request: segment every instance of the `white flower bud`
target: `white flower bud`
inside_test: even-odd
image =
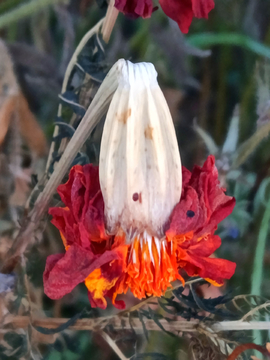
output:
[[[180,201],[182,182],[181,163],[175,131],[167,103],[157,81],[157,74],[154,67],[151,63],[140,63],[136,64],[120,59],[116,65],[119,72],[118,88],[114,94],[106,117],[101,144],[99,172],[100,178],[101,190],[104,198],[106,226],[108,232],[114,234],[121,229],[125,232],[129,240],[143,233],[160,238],[164,237],[164,228],[174,207]]]

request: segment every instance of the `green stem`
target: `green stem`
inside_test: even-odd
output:
[[[265,251],[266,241],[269,229],[270,217],[270,199],[269,199],[265,210],[260,228],[258,238],[255,254],[253,266],[253,270],[251,280],[251,294],[259,296],[261,295],[261,289],[263,274],[264,255]],[[261,331],[257,330],[253,330],[253,335],[254,341],[258,344],[262,345],[262,336]],[[259,358],[262,356],[254,352]]]
[[[17,7],[13,10],[11,10],[5,13],[0,16],[0,29],[8,26],[12,23],[16,22],[22,19],[30,16],[34,13],[41,10],[46,7],[61,2],[62,2],[66,0],[33,0],[29,2]]]
[[[259,232],[258,238],[258,242],[256,248],[253,266],[253,271],[251,279],[251,294],[260,296],[261,294],[261,288],[263,273],[263,263],[266,241],[268,233],[270,220],[270,200],[268,200],[267,206],[265,211],[263,217]]]
[[[210,33],[201,33],[199,34],[193,35],[186,37],[187,42],[191,45],[199,47],[207,47],[215,45],[234,45],[242,47],[247,49],[251,51],[260,56],[264,56],[265,57],[270,58],[270,48],[261,43],[254,40],[247,36],[241,34],[235,33],[216,33],[218,34]]]

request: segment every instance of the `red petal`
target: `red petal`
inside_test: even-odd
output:
[[[191,0],[159,0],[159,2],[165,14],[172,19],[177,22],[180,29],[183,33],[188,33],[189,28],[192,21],[193,15],[192,4]]]
[[[92,308],[100,308],[104,310],[107,308],[107,302],[104,302],[103,299],[99,298],[97,298],[97,299],[93,297],[91,292],[89,290],[88,292],[88,297],[90,304]]]
[[[195,17],[200,18],[208,18],[208,13],[215,7],[214,0],[192,0],[192,6],[193,12]]]
[[[183,263],[181,267],[186,271],[189,276],[199,276],[207,280],[211,280],[220,285],[222,285],[225,279],[230,279],[235,272],[236,264],[230,261],[222,259],[211,258],[203,257],[196,256],[192,251],[181,251],[181,261],[185,262]]]
[[[101,241],[109,238],[106,234],[104,223],[104,203],[100,189],[98,171],[98,167],[95,167],[90,164],[85,166],[77,165],[70,170],[69,180],[64,184],[57,187],[62,200],[66,206],[66,208],[52,208],[48,211],[53,217],[52,223],[59,229],[65,238],[68,245],[76,243],[85,248],[90,250],[90,241]]]
[[[122,301],[114,301],[118,293],[118,290],[121,284],[121,277],[125,274],[127,253],[128,246],[124,245],[125,246],[120,246],[114,250],[117,255],[117,260],[105,264],[95,271],[89,275],[85,281],[85,284],[88,289],[88,296],[92,307],[99,307],[105,309],[107,306],[107,302],[105,298],[106,297],[111,299],[113,304],[117,308],[121,309],[125,308],[125,303]]]
[[[170,227],[166,234],[170,238],[179,234],[185,234],[191,231],[195,231],[196,229],[200,228],[201,224],[205,223],[207,219],[207,215],[206,208],[204,202],[200,202],[198,195],[196,190],[188,186],[185,190],[185,194],[181,198],[180,202],[176,205],[171,216],[171,220]],[[194,216],[189,218],[187,214],[189,210],[194,211]]]
[[[100,190],[98,170],[98,167],[94,167],[91,163],[84,166],[76,165],[70,170],[69,179],[65,184],[59,185],[57,190],[63,202],[71,211],[76,221],[80,221],[81,217],[87,210],[88,203],[93,199]]]
[[[66,294],[72,291],[75,286],[84,281],[91,272],[105,264],[118,259],[118,253],[114,251],[106,251],[100,256],[95,256],[90,252],[75,244],[74,243],[65,254],[52,255],[47,258],[46,267],[43,276],[45,294],[52,299],[58,299],[62,297]]]
[[[221,240],[219,236],[215,235],[209,236],[208,236],[204,239],[202,239],[196,243],[191,245],[187,247],[185,247],[185,242],[181,244],[180,248],[186,249],[188,252],[200,257],[208,257],[214,253],[221,245]]]
[[[149,18],[151,15],[153,11],[153,7],[152,0],[116,0],[115,2],[115,6],[118,10],[131,17],[138,17]]]
[[[182,167],[182,188],[185,188],[188,184],[190,180],[192,174],[189,170],[184,167]]]
[[[68,208],[50,208],[48,213],[54,217],[51,221],[54,226],[62,233],[66,240],[66,245],[71,245],[76,242],[79,246],[81,244],[80,239],[80,234],[78,226],[76,223],[72,214]]]
[[[185,179],[183,186],[182,194],[180,202],[176,205],[171,216],[171,221],[169,229],[166,233],[169,238],[180,234],[184,234],[190,231],[194,231],[194,239],[203,236],[204,234],[211,233],[216,229],[219,222],[220,222],[232,212],[235,204],[235,199],[225,195],[224,190],[220,187],[218,179],[218,173],[214,163],[215,160],[214,156],[209,156],[206,161],[203,167],[195,166],[188,181]],[[193,216],[189,216],[189,210],[193,212]],[[184,174],[186,170],[182,173]]]

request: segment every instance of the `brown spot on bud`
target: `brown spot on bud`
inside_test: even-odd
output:
[[[131,115],[131,108],[129,108],[129,109],[125,111],[117,116],[119,122],[123,122],[121,123],[126,124],[128,119]]]
[[[153,132],[154,128],[149,126],[145,129],[144,133],[145,137],[146,138],[152,140],[153,138]]]

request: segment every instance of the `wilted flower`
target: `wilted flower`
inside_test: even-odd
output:
[[[224,280],[232,277],[236,265],[230,261],[208,257],[222,244],[220,238],[214,234],[218,223],[231,213],[235,203],[234,198],[224,195],[224,189],[219,187],[218,175],[213,156],[209,156],[202,168],[197,166],[190,172],[181,166],[180,158],[172,120],[166,102],[157,82],[155,68],[150,64],[133,64],[120,60],[117,68],[120,74],[118,87],[113,97],[106,120],[102,139],[99,169],[90,164],[84,166],[76,165],[71,169],[68,182],[58,187],[58,191],[66,208],[51,208],[50,213],[53,217],[52,223],[59,229],[66,250],[64,254],[48,256],[44,277],[45,294],[54,299],[59,299],[83,281],[87,287],[91,306],[105,308],[107,304],[105,297],[110,298],[116,307],[121,308],[125,306],[124,302],[115,300],[118,294],[126,293],[129,288],[138,299],[151,295],[161,296],[175,279],[185,282],[179,272],[182,268],[190,276],[199,276],[216,285],[222,285]],[[184,185],[181,190],[182,176]]]
[[[159,0],[161,7],[166,15],[171,18],[178,23],[180,29],[183,33],[187,33],[191,24],[193,17],[202,18],[208,18],[208,13],[215,7],[214,0]],[[134,18],[138,17],[149,18],[153,11],[157,9],[157,7],[153,8],[152,0],[115,0],[115,7],[120,11],[129,16]]]

